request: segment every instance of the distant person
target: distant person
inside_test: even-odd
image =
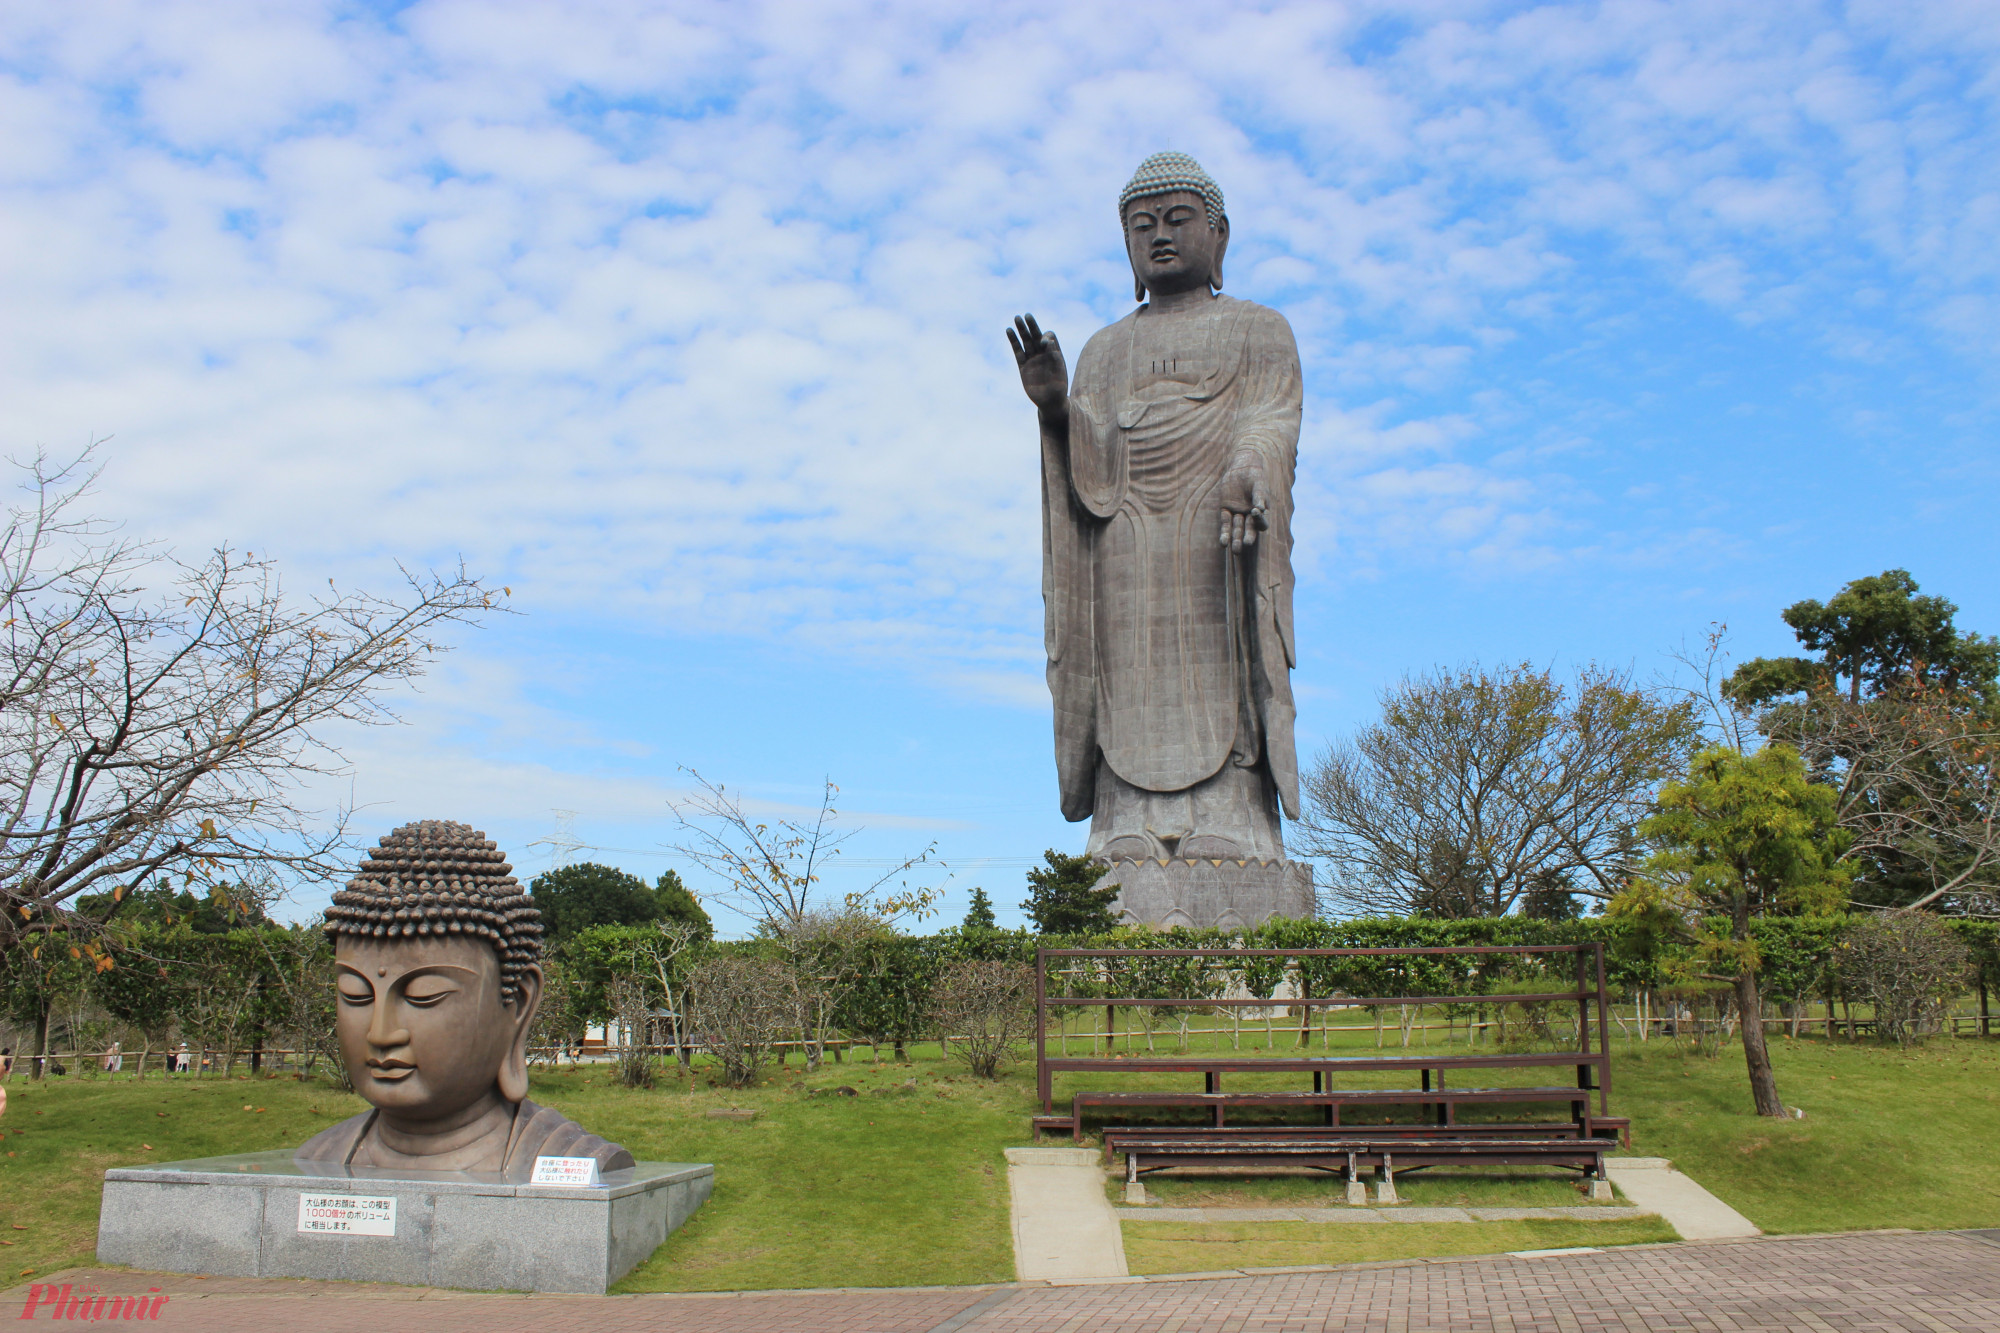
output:
[[[121,1043],[114,1041],[104,1055],[102,1063],[102,1071],[108,1073],[122,1072],[122,1058]]]
[[[10,1077],[13,1066],[13,1056],[11,1047],[0,1048],[0,1082],[4,1082]]]

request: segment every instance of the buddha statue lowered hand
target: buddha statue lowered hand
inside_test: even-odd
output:
[[[424,820],[388,834],[329,908],[326,928],[335,945],[337,1035],[352,1085],[373,1108],[315,1135],[294,1154],[301,1165],[334,1164],[378,1169],[494,1173],[515,1181],[528,1179],[537,1156],[595,1157],[604,1171],[635,1165],[632,1154],[527,1099],[526,1045],[542,988],[540,915],[494,844],[465,824]]]

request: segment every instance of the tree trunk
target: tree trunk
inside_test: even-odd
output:
[[[1735,979],[1734,988],[1742,1024],[1742,1039],[1756,1113],[1761,1116],[1782,1117],[1787,1114],[1778,1094],[1762,1022],[1762,1003],[1754,971],[1745,968]]]
[[[39,1053],[34,1062],[33,1079],[40,1080],[47,1071],[49,1048],[50,1006],[44,1004],[38,1011],[35,1037],[36,1047]]]

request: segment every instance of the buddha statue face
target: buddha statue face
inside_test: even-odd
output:
[[[503,997],[500,960],[491,944],[475,936],[446,934],[395,938],[337,937],[337,1029],[343,1057],[358,1093],[389,1116],[404,1122],[436,1121],[456,1116],[496,1090],[508,1101],[519,1102],[527,1093],[525,1049],[543,978],[539,966],[527,965],[517,970],[512,1000]]]
[[[1212,225],[1203,196],[1195,190],[1178,190],[1132,198],[1124,207],[1125,240],[1138,290],[1160,296],[1221,286],[1222,262],[1228,239],[1227,218],[1217,217]]]

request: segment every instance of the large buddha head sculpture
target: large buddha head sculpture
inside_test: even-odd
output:
[[[319,1134],[299,1150],[299,1159],[384,1168],[528,1172],[536,1155],[597,1156],[604,1168],[633,1165],[630,1154],[528,1100],[527,1043],[542,987],[540,915],[494,842],[466,824],[422,820],[387,834],[327,910],[325,928],[335,947],[337,1035],[350,1082],[373,1109]]]

